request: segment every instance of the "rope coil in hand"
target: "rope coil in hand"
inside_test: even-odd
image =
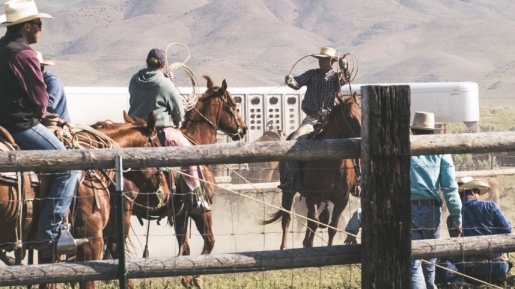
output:
[[[332,57],[331,60],[336,59],[335,63],[338,63],[340,59],[344,59],[347,63],[347,71],[341,71],[340,65],[337,65],[336,73],[340,73],[340,85],[342,86],[348,84],[352,96],[352,91],[350,87],[351,82],[356,78],[358,71],[359,65],[359,61],[356,55],[352,53],[346,53],[342,54],[338,54],[338,56]],[[305,58],[314,56],[314,54],[309,54],[302,57],[294,63],[294,64],[287,75],[291,75],[294,68],[299,62]]]
[[[192,86],[192,91],[189,95],[185,95],[181,93],[183,100],[184,108],[186,111],[190,110],[194,107],[197,102],[200,95],[199,87],[199,83],[197,78],[193,71],[187,66],[184,64],[190,59],[190,52],[188,48],[184,45],[179,43],[170,43],[166,48],[165,52],[168,58],[168,49],[172,46],[177,45],[183,47],[187,51],[188,55],[184,62],[176,62],[168,65],[168,59],[166,60],[165,69],[165,73],[171,77],[173,76],[174,71],[180,68],[185,71],[190,78]]]

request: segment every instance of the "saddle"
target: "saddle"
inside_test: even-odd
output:
[[[171,170],[176,172],[174,179],[176,188],[176,192],[182,192],[181,197],[175,193],[174,195],[178,196],[181,204],[175,204],[175,207],[179,206],[179,210],[175,210],[177,215],[183,213],[181,203],[191,214],[202,214],[211,210],[212,199],[207,188],[199,180],[205,180],[199,165],[196,170],[192,170],[190,166],[186,166],[181,168],[187,172],[184,174],[180,172],[175,168],[168,168]],[[190,146],[195,144],[192,140],[188,138],[178,129],[167,128],[165,129],[158,129],[158,136],[163,146]]]
[[[16,198],[20,200],[29,200],[42,199],[46,197],[50,185],[46,178],[38,176],[34,171],[27,172],[4,172],[0,173],[0,181],[12,187],[16,187],[18,192]],[[59,255],[76,253],[78,244],[72,236],[70,232],[70,228],[69,223],[63,222],[61,229],[60,236],[56,248]],[[74,144],[75,140],[69,129],[65,129],[55,126],[50,126],[49,128],[61,141],[68,149],[77,148]],[[9,132],[0,126],[0,151],[16,151],[20,149]],[[34,202],[28,202],[23,202],[24,208],[24,213],[19,216],[23,222],[28,224],[33,222],[34,212]],[[35,232],[29,232],[25,230],[16,234],[18,239],[22,235],[21,240],[28,240],[35,237]],[[3,246],[3,249],[10,250],[14,250],[20,248],[22,244],[19,239],[8,247]],[[32,245],[37,246],[37,244]]]

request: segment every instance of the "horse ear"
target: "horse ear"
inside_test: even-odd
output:
[[[129,116],[127,112],[124,109],[123,113],[123,117],[125,122],[128,123],[134,123],[133,119]]]
[[[207,81],[207,86],[208,90],[213,88],[214,84],[212,80],[209,76],[205,75],[203,76]]]
[[[147,118],[147,128],[149,132],[153,132],[156,128],[156,119],[154,114],[153,111],[150,111]]]
[[[338,92],[336,95],[337,101],[341,104],[345,103],[344,102],[344,99],[342,94],[340,93],[342,92]]]
[[[355,103],[359,103],[358,100],[358,96],[357,92],[354,92],[352,95],[353,100]]]
[[[225,78],[222,82],[222,86],[221,90],[222,88],[222,93],[226,93],[225,92],[227,88],[227,84]]]

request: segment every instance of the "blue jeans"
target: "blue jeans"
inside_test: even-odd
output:
[[[39,240],[56,240],[59,236],[59,228],[63,221],[65,215],[71,204],[78,180],[79,171],[64,171],[60,172],[55,172],[51,173],[51,182],[48,197],[43,207],[39,217],[38,230],[38,236]],[[13,138],[20,147],[25,150],[66,150],[66,148],[57,137],[50,132],[45,126],[39,124],[24,131],[12,134]]]
[[[470,276],[484,281],[489,283],[498,284],[502,284],[506,277],[510,268],[509,263],[505,261],[502,261],[492,261],[485,264],[480,264],[476,266],[465,267],[465,274],[470,275]]]
[[[431,239],[437,239],[440,237],[441,225],[441,206],[419,205],[411,205],[412,215],[412,240]],[[433,288],[435,279],[435,266],[423,263],[419,260],[411,260],[412,289],[418,289]],[[427,261],[434,263],[436,262],[436,258],[428,258]]]

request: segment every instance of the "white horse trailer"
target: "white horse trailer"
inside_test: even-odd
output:
[[[435,121],[441,123],[462,122],[473,132],[479,132],[479,87],[477,83],[473,82],[434,82],[432,83],[391,83],[369,84],[354,84],[350,87],[353,92],[360,92],[362,86],[371,85],[385,86],[398,85],[409,85],[411,94],[411,115],[417,111],[423,111],[435,113]],[[345,95],[349,95],[350,91],[349,86],[344,86],[341,92]]]
[[[305,92],[304,88],[297,91],[287,87],[231,87],[230,91],[238,104],[239,113],[243,117],[249,128],[245,141],[252,142],[262,136],[265,131],[271,128],[282,131],[287,135],[295,130],[305,116],[301,109],[301,102]],[[436,122],[464,122],[471,131],[478,132],[479,112],[479,89],[477,83],[469,82],[439,82],[435,83],[405,83],[411,87],[411,112],[418,111],[427,111],[435,113]],[[108,119],[117,122],[123,122],[122,111],[129,108],[129,97],[127,87],[65,87],[72,122],[76,123],[91,124],[97,121]],[[382,84],[354,84],[350,87],[359,94],[361,86],[368,85],[397,85],[401,83],[384,83]],[[345,85],[342,89],[343,95],[349,95],[349,87]],[[184,94],[191,93],[191,88],[178,88]],[[219,142],[229,141],[227,137],[220,135]]]

